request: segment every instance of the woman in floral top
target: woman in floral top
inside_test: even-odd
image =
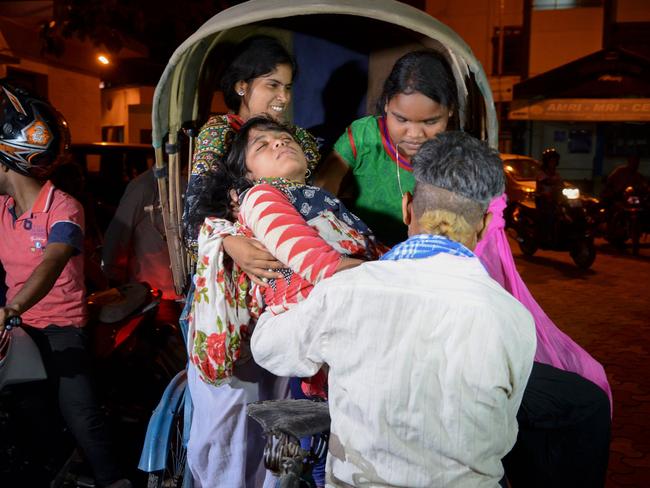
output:
[[[360,263],[362,259],[342,258],[343,254],[365,259],[375,259],[380,253],[368,228],[344,208],[336,198],[317,188],[306,185],[307,159],[291,130],[266,117],[256,117],[245,123],[234,138],[227,160],[205,178],[189,224],[197,226],[205,214],[229,219],[211,218],[205,221],[198,238],[198,255],[192,308],[190,315],[189,349],[191,361],[188,374],[188,384],[195,404],[188,448],[188,461],[195,480],[203,486],[240,486],[240,482],[233,483],[236,473],[229,476],[238,458],[248,458],[248,466],[253,462],[257,444],[247,440],[255,432],[245,417],[245,404],[251,401],[281,395],[277,387],[282,380],[272,378],[248,358],[246,337],[248,330],[266,304],[275,312],[280,312],[305,297],[316,282],[338,271]],[[288,265],[278,275],[268,280],[264,287],[252,283],[247,274],[226,256],[224,241],[237,236],[255,237],[278,259]],[[230,189],[238,192],[248,189],[242,199],[237,224],[230,224]],[[275,384],[275,392],[261,391],[269,384]],[[269,178],[266,182],[252,186],[262,177]],[[313,388],[322,391],[322,384]]]
[[[289,394],[287,380],[275,377],[251,362],[239,368],[236,375],[228,385],[218,388],[201,380],[193,364],[188,369],[188,384],[194,403],[193,423],[188,451],[188,463],[196,487],[233,486],[258,486],[263,448],[258,441],[261,434],[258,427],[248,420],[245,409],[247,403],[261,399],[284,398]],[[282,45],[272,37],[256,36],[246,40],[236,47],[234,54],[220,81],[225,101],[232,113],[211,117],[200,131],[192,164],[190,181],[186,192],[183,225],[185,241],[190,253],[196,258],[198,226],[192,224],[204,177],[228,152],[233,138],[244,122],[255,115],[265,114],[277,120],[283,120],[291,98],[291,87],[296,68],[293,59]],[[239,236],[232,236],[225,240],[234,245],[230,255],[242,265],[244,270],[270,278],[280,276],[269,269],[281,266],[270,253],[251,239]],[[314,138],[303,129],[291,125],[291,131],[313,167],[320,157]],[[205,342],[214,358],[225,354],[224,343],[217,340],[218,336],[212,336]],[[196,269],[201,270],[206,264],[199,262]],[[187,297],[189,306],[194,298],[193,294]]]
[[[314,284],[336,272],[359,264],[366,259],[375,259],[382,253],[369,229],[334,197],[321,189],[306,184],[307,163],[305,155],[289,129],[268,118],[256,117],[244,124],[234,140],[227,160],[205,179],[193,223],[205,216],[230,217],[230,189],[241,195],[237,222],[233,225],[228,220],[212,217],[205,219],[199,234],[194,300],[190,317],[189,345],[190,361],[189,385],[192,397],[198,405],[194,411],[187,457],[194,474],[202,452],[218,458],[224,450],[225,439],[239,412],[232,413],[243,370],[258,367],[248,354],[247,335],[264,307],[279,313],[306,297]],[[262,286],[255,284],[237,264],[228,259],[224,250],[224,240],[232,236],[253,237],[269,249],[274,257],[286,264],[277,278],[270,279]],[[229,400],[227,414],[209,403],[209,398],[219,397],[220,406]],[[218,461],[204,465],[203,473],[217,473]],[[310,384],[311,391],[323,392],[323,382]],[[228,450],[233,451],[232,441],[228,438]],[[229,486],[220,477],[221,486]]]
[[[220,83],[226,105],[232,112],[225,115],[215,115],[210,117],[199,133],[191,168],[190,180],[185,196],[185,205],[183,219],[183,230],[186,246],[192,255],[196,256],[196,242],[199,228],[190,224],[191,216],[194,212],[203,177],[209,170],[214,168],[218,161],[227,154],[233,137],[245,121],[256,115],[265,114],[279,121],[283,119],[290,102],[292,83],[296,68],[294,61],[284,47],[275,39],[265,36],[257,36],[248,39],[237,46],[233,59],[225,71]],[[320,157],[315,139],[308,131],[296,126],[290,126],[291,131],[303,150],[311,168],[315,167]]]

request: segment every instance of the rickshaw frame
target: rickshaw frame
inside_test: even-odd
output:
[[[201,77],[212,50],[238,28],[269,20],[312,15],[335,15],[363,17],[403,27],[425,38],[433,39],[446,48],[458,87],[461,130],[468,114],[463,111],[467,105],[468,91],[467,77],[471,73],[484,102],[484,118],[481,133],[476,135],[486,140],[493,147],[497,147],[498,125],[491,89],[483,68],[466,43],[451,29],[423,11],[394,0],[303,0],[298,3],[287,0],[251,0],[221,12],[210,19],[178,47],[171,57],[155,90],[152,111],[152,138],[155,151],[155,173],[158,180],[163,216],[176,291],[180,294],[184,294],[191,265],[183,248],[180,232],[182,205],[178,136],[184,122],[196,120],[200,112],[199,91]]]
[[[407,29],[424,39],[436,41],[444,48],[456,80],[459,97],[458,118],[461,131],[469,124],[471,114],[467,112],[470,97],[478,94],[483,103],[479,108],[480,128],[473,127],[475,134],[496,149],[498,142],[498,123],[491,89],[485,72],[467,44],[449,27],[422,11],[394,0],[303,0],[297,4],[291,0],[251,0],[216,14],[180,45],[171,57],[155,90],[152,113],[152,136],[155,153],[155,173],[158,182],[163,216],[176,291],[180,295],[185,293],[192,264],[184,249],[180,233],[182,213],[181,174],[179,147],[179,136],[185,122],[196,120],[201,112],[199,91],[202,76],[213,50],[231,36],[243,33],[239,29],[271,20],[313,15],[334,15],[364,17]],[[167,449],[174,419],[178,418],[180,409],[184,409],[184,443],[189,433],[189,417],[191,410],[191,399],[185,394],[186,376],[183,370],[170,384],[151,418],[139,467],[143,471],[152,473],[164,470],[167,462]],[[191,486],[186,475],[182,486]],[[190,162],[193,141],[190,136]]]

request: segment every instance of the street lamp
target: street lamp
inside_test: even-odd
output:
[[[101,54],[97,56],[97,61],[101,64],[106,65],[110,64],[110,60],[106,55],[102,54]]]

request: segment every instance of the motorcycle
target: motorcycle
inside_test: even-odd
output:
[[[107,415],[107,421],[119,445],[134,446],[119,450],[122,463],[134,470],[141,440],[151,411],[168,381],[185,363],[184,348],[177,329],[172,325],[156,324],[154,319],[159,306],[160,293],[144,284],[129,284],[90,295],[88,301],[91,319],[87,327],[96,391],[101,393],[100,403]],[[47,376],[39,350],[25,329],[20,326],[20,319],[12,317],[12,321],[0,336],[0,451],[4,452],[0,467],[0,476],[12,487],[12,482],[19,486],[23,476],[30,468],[29,454],[19,447],[20,433],[12,420],[16,416],[20,393],[16,390],[29,383],[45,380]],[[56,430],[61,449],[59,453],[52,453],[52,481],[49,487],[91,487],[96,486],[81,455],[61,422],[56,415],[53,419],[59,426]]]
[[[605,219],[605,236],[608,241],[618,247],[624,248],[626,241],[631,240],[633,254],[638,256],[640,247],[640,242],[642,234],[650,232],[650,193],[638,187],[628,186],[619,200],[613,203],[609,209],[604,209]]]
[[[524,255],[531,256],[539,249],[559,251],[568,251],[575,264],[582,269],[588,269],[593,263],[596,257],[596,251],[594,243],[594,231],[595,224],[585,205],[578,189],[566,187],[562,189],[561,193],[555,197],[554,210],[549,218],[545,218],[535,202],[530,200],[513,202],[509,205],[509,210],[505,213],[508,227],[514,230],[519,247]]]

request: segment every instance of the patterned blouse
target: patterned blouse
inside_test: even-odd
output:
[[[220,160],[227,154],[234,136],[244,123],[239,116],[232,114],[212,116],[202,128],[198,136],[192,163],[189,183],[186,191],[183,218],[183,235],[186,246],[191,255],[196,259],[197,247],[197,238],[199,231],[198,227],[191,227],[187,222],[188,216],[192,214],[195,210],[201,186],[202,178],[207,172],[216,167]],[[306,130],[296,126],[290,126],[294,136],[304,151],[309,166],[312,170],[318,163],[320,156],[315,138]]]

